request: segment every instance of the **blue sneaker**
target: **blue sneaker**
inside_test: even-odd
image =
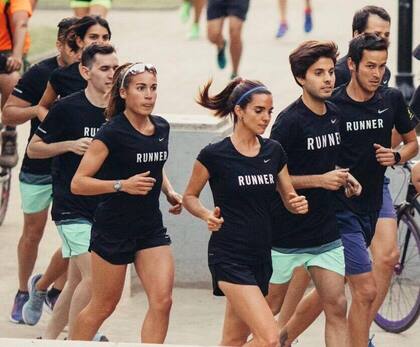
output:
[[[225,50],[226,48],[226,40],[224,40],[224,43],[222,48],[220,49],[218,49],[217,58],[217,62],[220,69],[224,69],[225,68],[227,63],[226,58]]]
[[[31,277],[28,284],[29,292],[29,300],[23,305],[22,312],[22,317],[25,323],[29,325],[36,325],[39,321],[41,317],[44,301],[48,291],[42,291],[36,290],[36,284],[42,275],[40,274],[36,274]]]
[[[304,28],[305,33],[307,33],[311,32],[313,27],[311,11],[309,10],[305,10]]]
[[[22,316],[22,308],[24,305],[29,299],[29,293],[27,292],[22,292],[18,291],[15,297],[14,302],[14,303],[10,317],[10,321],[16,324],[24,324],[24,322]]]
[[[276,34],[276,38],[280,38],[284,36],[287,33],[288,29],[288,24],[286,23],[281,23]]]
[[[374,335],[369,339],[368,343],[368,347],[375,347],[375,345],[373,343],[373,338],[376,336]]]

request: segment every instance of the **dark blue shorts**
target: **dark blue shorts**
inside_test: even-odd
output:
[[[383,188],[383,201],[380,212],[379,213],[379,218],[388,218],[397,219],[396,214],[391,195],[389,189],[389,182],[390,182],[389,178],[385,177]]]
[[[112,264],[117,265],[121,265],[133,263],[135,260],[137,252],[146,249],[162,246],[170,245],[171,241],[170,237],[167,233],[167,229],[163,228],[150,232],[146,235],[140,235],[137,237],[123,237],[119,235],[99,230],[93,226],[89,250],[94,252],[102,258]]]
[[[249,0],[208,0],[207,11],[207,20],[211,20],[221,18],[232,16],[237,17],[243,21],[245,21],[246,17],[249,7]]]
[[[372,268],[368,248],[373,238],[378,217],[378,212],[367,214],[357,214],[348,210],[343,211],[337,211],[336,216],[339,230],[344,248],[345,265],[346,275],[354,275],[371,272]]]

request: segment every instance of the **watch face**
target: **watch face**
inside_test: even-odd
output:
[[[117,192],[121,190],[121,183],[120,181],[116,181],[114,184],[114,188],[116,192],[117,190]]]

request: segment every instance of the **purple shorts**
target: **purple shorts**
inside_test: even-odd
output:
[[[371,272],[372,268],[370,257],[368,252],[368,248],[374,236],[376,224],[378,216],[378,212],[367,214],[358,214],[348,210],[343,211],[337,211],[336,216],[339,230],[344,248],[345,268],[346,275],[354,275]]]
[[[379,212],[379,218],[388,218],[397,219],[396,214],[391,195],[390,196],[389,186],[389,182],[390,182],[389,178],[385,177],[383,188],[383,202],[381,208]]]

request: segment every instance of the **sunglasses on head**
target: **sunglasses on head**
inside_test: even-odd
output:
[[[153,64],[138,63],[134,63],[126,70],[121,81],[121,86],[119,87],[123,87],[124,85],[125,80],[128,75],[136,75],[142,73],[146,71],[152,72],[156,74],[157,73],[156,69]]]

